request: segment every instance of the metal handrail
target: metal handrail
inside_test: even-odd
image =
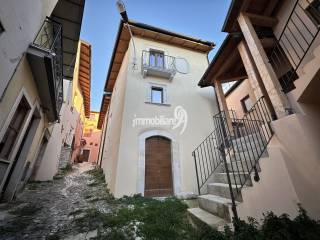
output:
[[[292,10],[280,35],[278,39],[276,39],[276,44],[270,54],[269,57],[270,62],[278,75],[280,83],[284,92],[287,93],[294,89],[295,87],[293,83],[298,78],[297,71],[319,32],[320,29],[310,18],[303,7],[303,4],[307,5],[320,15],[319,11],[315,9],[309,0],[297,0],[294,5]],[[309,24],[305,23],[304,19],[310,19]]]
[[[273,132],[270,124],[272,120],[271,114],[268,110],[264,97],[261,97],[253,106],[243,118],[235,118],[233,114],[227,113],[223,111],[213,116],[214,130],[192,153],[195,163],[198,188],[199,195],[201,194],[201,190],[206,184],[210,178],[217,170],[219,166],[223,166],[227,176],[231,199],[233,203],[233,207],[234,215],[236,216],[235,198],[240,194],[243,187],[251,178],[251,174],[254,173],[254,179],[259,181],[258,166],[259,160],[266,149],[269,142],[273,136]],[[231,118],[232,126],[228,126],[228,118]]]

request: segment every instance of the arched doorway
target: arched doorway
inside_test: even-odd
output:
[[[157,197],[172,196],[174,191],[173,190],[172,172],[171,157],[171,140],[167,138],[160,136],[152,136],[147,138],[145,142],[145,184],[144,195],[148,197]]]

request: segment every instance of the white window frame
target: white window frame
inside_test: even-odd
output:
[[[146,98],[145,103],[150,104],[158,105],[171,106],[168,101],[168,96],[167,85],[163,84],[156,83],[150,82],[149,82],[146,87]],[[162,98],[163,102],[161,103],[153,103],[151,97],[152,92],[152,88],[162,88],[162,94],[163,94]]]
[[[152,51],[163,52],[164,56],[164,68],[166,69],[167,67],[167,58],[165,56],[168,56],[169,55],[168,51],[167,51],[164,49],[158,47],[152,46],[148,46],[145,48],[145,52],[146,51],[150,53],[150,51]],[[146,63],[150,64],[149,63],[150,60],[148,59],[143,59],[143,64]]]

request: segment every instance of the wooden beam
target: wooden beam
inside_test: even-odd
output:
[[[278,3],[279,3],[279,0],[269,0],[268,2],[268,6],[266,7],[264,11],[264,15],[270,16]]]
[[[219,70],[216,75],[221,75],[232,66],[237,62],[235,61],[239,59],[238,57],[239,55],[237,51],[236,50],[232,50],[232,51],[227,59]]]
[[[265,16],[249,13],[245,13],[246,16],[249,17],[253,25],[258,26],[267,27],[271,27],[275,26],[278,22],[278,20],[276,18]]]
[[[222,75],[217,77],[217,81],[221,81],[219,82],[224,83],[240,80],[242,80],[248,78],[248,76],[246,75],[238,75],[240,74],[236,75],[228,74],[226,75]]]
[[[261,39],[260,40],[262,45],[264,49],[266,49],[274,47],[276,44],[276,40],[273,38],[263,38]]]

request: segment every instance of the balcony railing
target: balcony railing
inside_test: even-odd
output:
[[[29,56],[30,54],[30,60],[40,93],[40,97],[42,96],[43,105],[50,113],[50,120],[58,120],[59,114],[63,101],[63,60],[62,37],[62,26],[60,23],[48,18],[46,18],[41,27],[36,37],[30,47]],[[45,69],[38,69],[42,67],[42,62],[45,66]],[[46,79],[47,83],[44,83],[44,78]],[[41,75],[46,71],[46,75]],[[50,101],[48,98],[49,95]]]
[[[318,34],[320,29],[316,19],[320,19],[320,13],[318,8],[314,7],[312,0],[297,0],[281,33],[274,48],[269,56],[270,62],[278,75],[280,83],[284,92],[287,93],[294,89],[295,87],[293,82],[298,78],[297,71],[307,53]]]
[[[143,50],[145,51],[142,51],[141,68],[142,74],[144,77],[149,76],[153,76],[167,78],[171,80],[175,75],[176,74],[176,70],[174,65],[175,61],[175,57],[162,54],[154,54],[154,52],[147,51]]]

